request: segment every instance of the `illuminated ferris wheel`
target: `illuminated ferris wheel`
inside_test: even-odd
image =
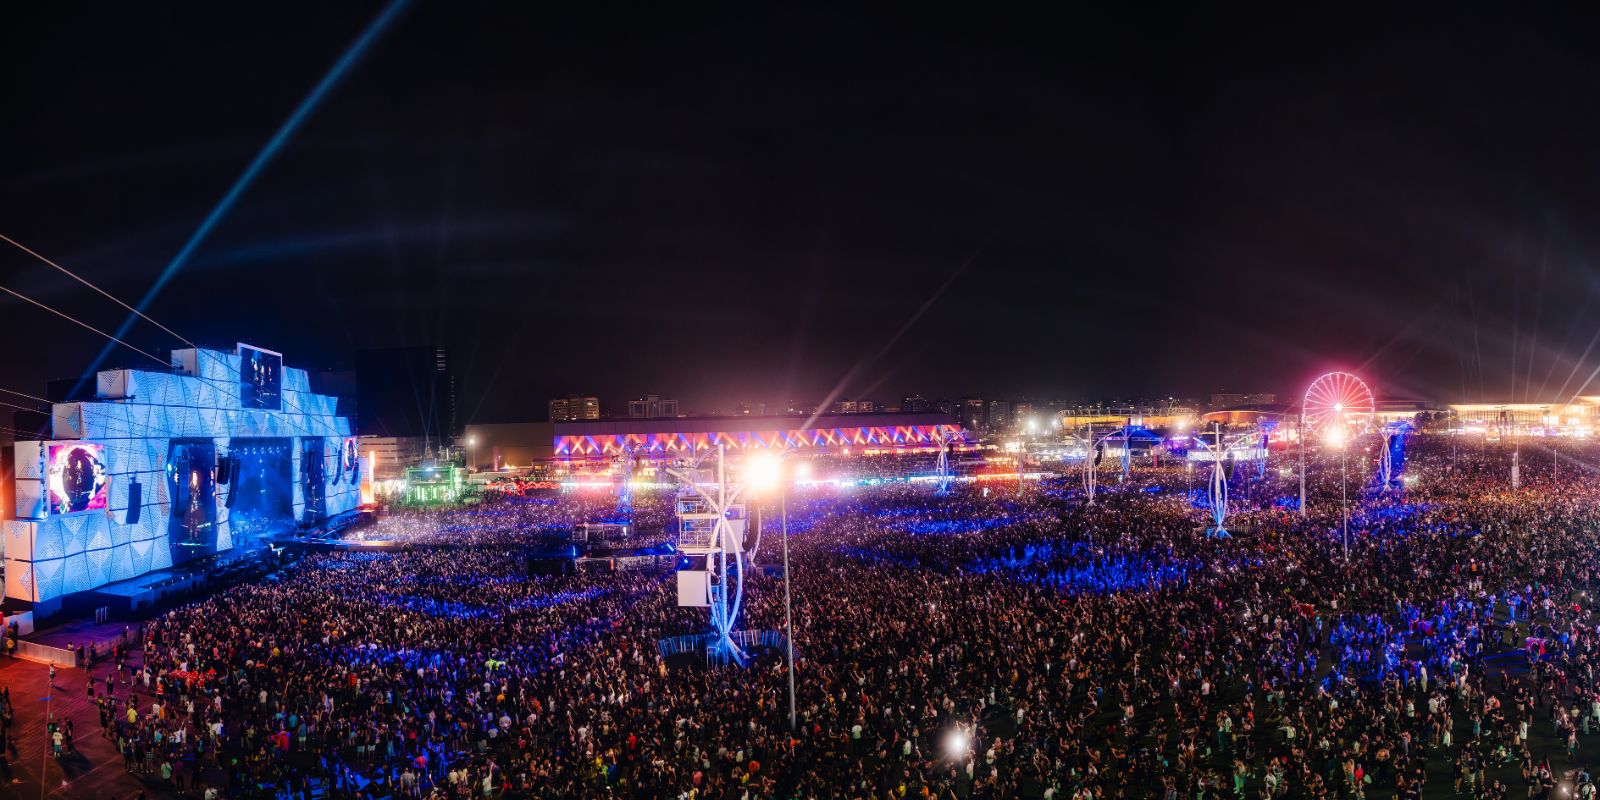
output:
[[[1365,431],[1370,423],[1375,407],[1373,394],[1366,384],[1355,375],[1345,372],[1331,372],[1316,379],[1307,389],[1302,405],[1305,433],[1337,432],[1346,435],[1354,435]]]

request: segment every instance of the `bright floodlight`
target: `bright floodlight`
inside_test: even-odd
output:
[[[806,480],[810,478],[812,473],[812,467],[809,461],[802,461],[795,465],[795,474],[798,480]]]
[[[777,485],[781,477],[781,465],[777,456],[767,455],[756,455],[751,458],[747,466],[746,480],[756,489],[764,489],[771,488]]]
[[[956,728],[948,734],[944,743],[947,756],[953,759],[960,759],[966,755],[970,746],[970,738],[966,732]]]
[[[1347,435],[1345,429],[1341,426],[1336,426],[1328,429],[1324,435],[1324,440],[1328,445],[1336,447],[1342,447],[1347,439]]]

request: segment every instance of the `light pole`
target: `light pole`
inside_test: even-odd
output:
[[[1341,507],[1342,547],[1344,558],[1348,562],[1349,556],[1347,479],[1348,433],[1343,427],[1335,427],[1327,431],[1326,435],[1327,443],[1339,449],[1341,458]]]
[[[789,725],[792,732],[797,725],[795,669],[794,660],[792,602],[788,541],[786,500],[787,492],[787,479],[781,454],[763,458],[752,465],[752,476],[756,487],[777,484],[780,498],[780,516],[783,568],[787,666],[789,699]],[[756,506],[758,536],[760,528],[760,507],[759,502]]]
[[[1307,432],[1305,421],[1305,413],[1303,403],[1300,413],[1297,435],[1299,440],[1299,465],[1300,469],[1299,482],[1300,495],[1299,500],[1299,507],[1300,515],[1304,518],[1306,514],[1306,453],[1305,449]]]
[[[476,471],[475,452],[476,436],[469,436],[467,441],[469,452],[469,462],[468,466],[469,472]]]
[[[1342,535],[1344,559],[1348,562],[1349,556],[1348,521],[1347,480],[1347,449],[1341,446],[1341,499],[1342,521]]]
[[[789,723],[791,732],[796,729],[796,699],[791,594],[787,534],[786,495],[786,486],[780,481],[780,514],[781,518],[786,626],[786,637],[789,702]]]

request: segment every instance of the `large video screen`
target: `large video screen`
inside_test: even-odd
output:
[[[282,406],[281,386],[282,380],[282,354],[240,343],[237,347],[237,353],[240,357],[240,396],[241,406],[246,409],[281,410]]]
[[[230,528],[236,548],[250,549],[252,539],[289,530],[293,527],[292,438],[233,438],[231,449],[231,457],[234,472],[228,501]]]
[[[326,517],[326,469],[324,439],[316,437],[306,437],[301,439],[301,474],[305,521],[310,522]]]
[[[103,445],[92,443],[73,443],[69,444],[53,444],[48,447],[48,492],[49,514],[67,514],[108,508],[109,475],[106,469]]]
[[[346,438],[343,445],[343,457],[341,461],[341,473],[350,485],[355,485],[359,483],[360,475],[360,463],[358,451],[357,440],[353,438]]]
[[[168,524],[169,549],[172,563],[176,564],[217,552],[216,459],[215,443],[210,439],[172,439],[169,444],[166,472],[171,509]]]

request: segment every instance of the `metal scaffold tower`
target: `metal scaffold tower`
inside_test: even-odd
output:
[[[617,459],[618,476],[617,513],[624,518],[631,518],[633,502],[633,483],[639,459],[639,448],[630,445],[623,448]]]
[[[697,460],[667,470],[679,483],[676,504],[679,527],[678,552],[699,563],[677,572],[679,606],[709,608],[711,628],[707,644],[707,661],[744,663],[744,653],[732,637],[741,606],[745,563],[744,543],[747,521],[743,499],[749,483],[730,481],[725,445],[718,445],[714,468],[702,468]]]

